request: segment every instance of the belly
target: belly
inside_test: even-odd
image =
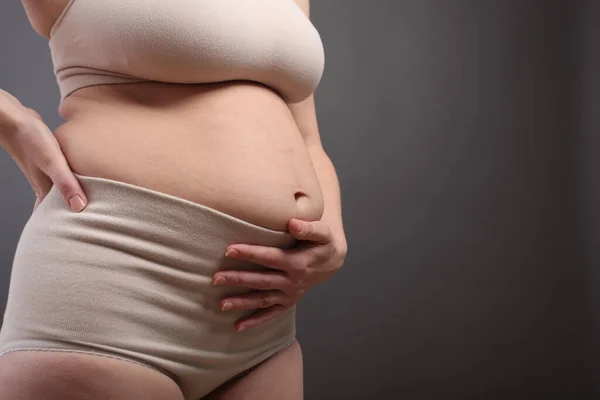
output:
[[[65,100],[59,110],[66,121],[53,132],[72,170],[79,174],[117,180],[163,192],[207,206],[255,224],[277,230],[286,230],[289,219],[293,217],[310,221],[319,220],[323,213],[324,203],[321,188],[304,142],[287,104],[274,92],[264,86],[248,82],[230,82],[204,85],[178,85],[162,83],[145,83],[93,86],[79,90]]]

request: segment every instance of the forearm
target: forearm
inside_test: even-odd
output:
[[[21,108],[21,106],[17,99],[8,93],[0,89],[0,145],[4,146],[9,136],[13,134],[18,128],[20,124],[20,113],[15,112]]]
[[[321,220],[327,223],[340,248],[344,250],[347,248],[347,243],[344,230],[342,218],[341,193],[339,182],[333,163],[321,145],[316,144],[307,146],[307,147],[321,187],[324,199],[324,212]]]
[[[4,147],[9,145],[10,139],[20,131],[26,128],[30,125],[31,116],[34,116],[39,119],[42,120],[41,116],[34,110],[24,106],[18,99],[9,93],[1,89],[0,90],[0,146]]]

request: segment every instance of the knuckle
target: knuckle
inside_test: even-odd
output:
[[[55,152],[46,149],[39,151],[35,152],[34,163],[38,164],[43,170],[52,171],[56,169],[57,163],[57,158]]]
[[[295,302],[289,299],[285,299],[287,300],[283,301],[281,305],[283,309],[287,309],[291,307]]]
[[[308,271],[308,261],[303,259],[304,260],[299,260],[296,264],[294,269],[296,273],[302,276],[306,275]]]
[[[265,289],[269,289],[271,286],[272,285],[270,280],[266,277],[262,277],[259,281],[259,285],[263,288]]]
[[[58,171],[52,175],[52,179],[53,183],[57,186],[60,191],[65,194],[70,194],[76,192],[76,187],[73,183],[70,177],[60,171]]]
[[[41,148],[37,148],[35,153],[37,161],[46,169],[49,171],[55,171],[61,167],[62,162],[64,162],[64,155],[58,150],[54,146],[45,144]]]
[[[271,264],[274,264],[278,262],[279,260],[279,254],[273,251],[268,251],[264,256],[265,261],[266,261]]]
[[[260,302],[261,307],[265,308],[271,305],[271,299],[268,297],[264,297]]]
[[[334,252],[335,250],[335,254],[343,260],[346,258],[348,250],[347,251],[347,246],[336,246]]]
[[[314,228],[312,224],[308,223],[307,225],[306,223],[303,232],[306,235],[312,235],[314,232]]]
[[[304,293],[304,282],[300,280],[293,282],[291,286],[290,294],[294,297],[298,297]]]

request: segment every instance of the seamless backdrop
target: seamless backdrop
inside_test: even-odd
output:
[[[326,52],[325,74],[316,95],[321,136],[340,178],[349,254],[341,273],[308,294],[299,306],[298,335],[304,349],[306,400],[435,399],[591,399],[599,397],[600,289],[600,2],[591,0],[377,0],[311,1],[312,20],[322,36]],[[0,3],[0,86],[40,113],[52,130],[62,121],[57,112],[59,93],[53,74],[47,42],[31,29],[20,1]],[[34,204],[34,194],[9,154],[0,151],[0,310],[4,309],[15,245]]]

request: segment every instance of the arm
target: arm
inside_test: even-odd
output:
[[[36,197],[34,209],[38,206],[55,183],[64,198],[74,211],[81,211],[87,205],[87,198],[77,179],[72,172],[53,134],[43,121],[41,116],[34,110],[22,105],[20,101],[9,93],[0,88],[0,146],[6,150],[20,168],[31,185]]]

